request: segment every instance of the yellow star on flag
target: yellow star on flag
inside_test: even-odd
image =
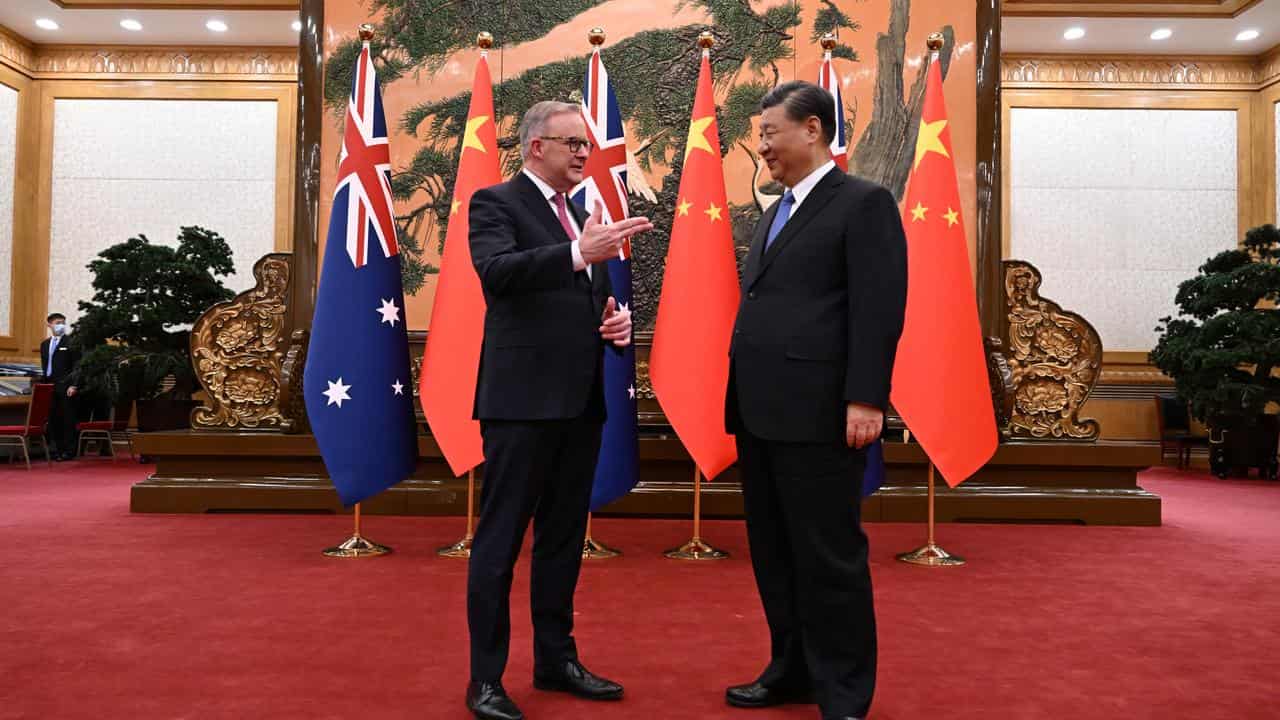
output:
[[[911,209],[912,217],[912,222],[923,221],[929,208],[924,207],[921,202],[917,202],[916,208]]]
[[[693,204],[684,199],[682,197],[678,204],[677,213],[681,216],[687,216],[690,206],[691,208]]]
[[[708,209],[704,211],[709,217],[711,222],[721,220],[721,214],[722,208],[718,207],[712,202],[709,205]]]
[[[454,199],[452,202],[450,215],[456,215],[461,204],[460,200]]]
[[[948,206],[948,212],[944,216],[947,221],[949,227],[958,224],[958,219],[959,213]]]
[[[946,127],[948,121],[944,119],[932,123],[926,122],[922,119],[918,134],[913,169],[917,168],[925,155],[930,152],[935,152],[945,157],[951,157],[941,139],[941,134]]]
[[[489,120],[489,116],[478,116],[467,120],[462,146],[463,150],[470,148],[475,149],[483,153],[487,153],[487,150],[482,142],[478,137],[478,130]]]
[[[691,123],[685,149],[684,159],[686,162],[691,151],[695,149],[703,150],[710,154],[716,154],[713,150],[705,134],[706,129],[714,119],[714,115],[701,118],[694,119]]]

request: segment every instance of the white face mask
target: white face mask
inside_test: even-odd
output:
[[[52,331],[55,336],[61,336],[65,334],[67,327],[64,323],[57,323],[52,326]]]

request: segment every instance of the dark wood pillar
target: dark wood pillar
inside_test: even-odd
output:
[[[290,293],[290,325],[295,330],[310,328],[313,312],[318,273],[318,216],[321,158],[321,131],[324,118],[323,73],[324,0],[301,0],[299,9],[302,26],[299,39],[298,110],[296,150],[296,179],[293,244],[292,281]]]
[[[1002,202],[1001,131],[1000,66],[1001,0],[977,0],[977,146],[976,163],[977,213],[976,282],[980,317],[984,335],[1004,338],[1006,322],[1002,272]]]

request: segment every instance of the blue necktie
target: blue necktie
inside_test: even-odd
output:
[[[765,246],[766,252],[769,249],[789,218],[795,203],[795,198],[791,190],[787,190],[780,201],[780,205],[771,225],[769,229]]]
[[[52,377],[52,370],[54,355],[60,342],[60,338],[56,336],[53,336],[50,343],[47,362],[46,372],[46,376]]]

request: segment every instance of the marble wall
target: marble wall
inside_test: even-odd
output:
[[[1238,243],[1237,116],[1232,110],[1189,110],[1013,108],[1010,114],[1010,218],[1009,257],[1030,261],[1044,272],[1042,294],[1085,316],[1098,328],[1107,351],[1148,351],[1155,343],[1157,318],[1174,313],[1177,283],[1193,275],[1206,258]]]
[[[18,91],[0,83],[0,335],[8,335],[11,331],[12,299],[12,274],[14,215],[14,193],[17,121],[18,117]]]
[[[237,273],[224,282],[236,292],[253,286],[252,265],[262,255],[273,250],[275,241],[277,107],[274,101],[94,99],[58,99],[54,102],[50,268],[48,308],[65,313],[72,322],[78,316],[77,301],[91,297],[91,276],[85,265],[102,249],[143,233],[154,243],[174,244],[180,225],[197,225],[219,232],[231,245]]]

